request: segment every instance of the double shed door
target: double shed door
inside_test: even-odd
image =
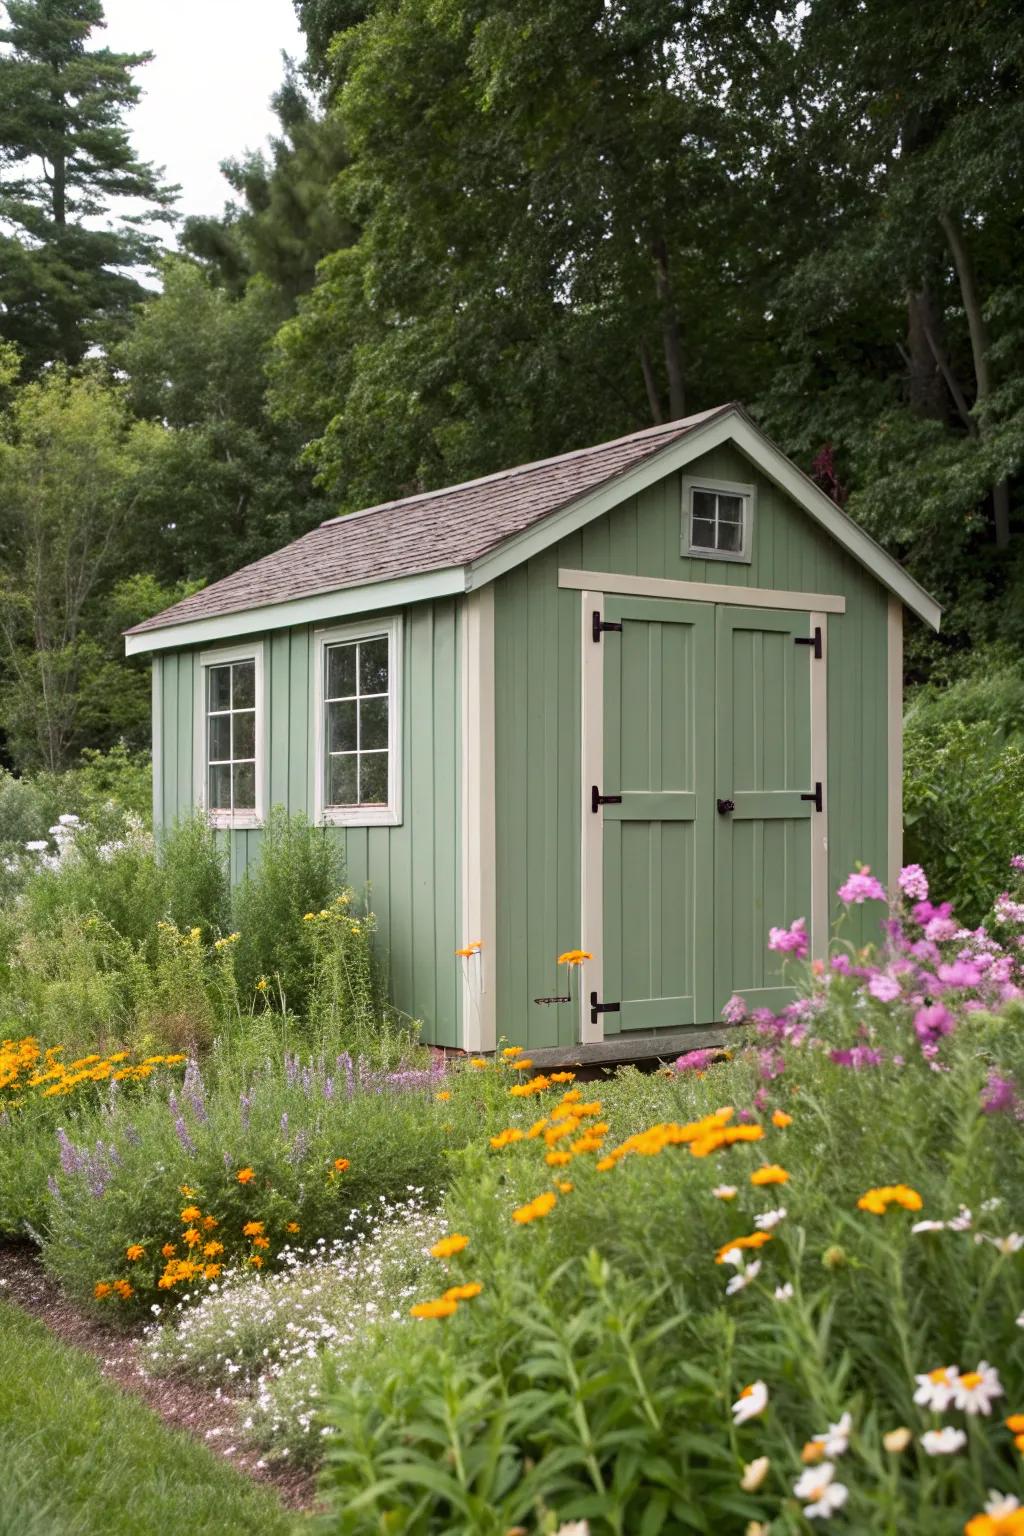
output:
[[[811,915],[812,817],[825,817],[812,782],[811,669],[817,662],[808,613],[667,600],[608,596],[602,603],[602,620],[622,628],[602,630],[604,678],[602,803],[584,809],[603,818],[603,1000],[618,1001],[619,1010],[603,1014],[604,1033],[712,1022],[734,991],[752,1007],[780,1007],[791,995],[783,983],[780,957],[767,951],[768,928]]]

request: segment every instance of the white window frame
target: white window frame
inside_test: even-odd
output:
[[[314,818],[317,824],[353,827],[394,826],[402,823],[402,741],[401,728],[403,660],[403,620],[400,614],[394,614],[374,620],[363,618],[351,624],[315,630],[313,636],[315,650],[312,699],[314,727]],[[382,806],[333,806],[326,803],[327,776],[324,686],[326,671],[325,661],[327,648],[334,644],[371,639],[385,635],[388,640],[388,802]]]
[[[239,829],[261,827],[266,820],[268,797],[268,762],[266,677],[263,640],[258,640],[199,653],[195,693],[195,801],[213,827]],[[255,662],[255,759],[256,803],[254,810],[228,811],[208,808],[208,693],[207,672],[210,667],[245,661]]]
[[[682,479],[682,521],[681,552],[684,557],[750,564],[752,557],[753,534],[756,508],[756,485],[685,475]],[[704,491],[741,497],[743,501],[742,527],[743,531],[741,549],[737,551],[718,550],[694,545],[692,537],[694,491]]]

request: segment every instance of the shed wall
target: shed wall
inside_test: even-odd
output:
[[[441,600],[405,610],[402,702],[403,822],[395,827],[329,828],[343,848],[348,879],[378,916],[380,953],[389,966],[396,1006],[422,1020],[426,1039],[455,1046],[460,1038],[458,970],[453,952],[463,940],[458,932],[459,676],[459,616],[457,600]],[[268,692],[269,803],[313,816],[313,630],[306,626],[263,634]],[[194,781],[196,690],[200,686],[198,652],[188,651],[154,656],[155,688],[156,823],[163,828],[192,813],[197,799]],[[237,882],[258,855],[263,833],[257,829],[228,832],[232,878]]]
[[[757,484],[757,508],[751,564],[681,556],[681,476],[674,473],[496,581],[495,601],[497,982],[498,1031],[523,1045],[572,1044],[577,1038],[577,1004],[539,1008],[531,999],[560,992],[554,957],[580,941],[580,593],[558,588],[558,570],[566,568],[846,596],[846,613],[828,618],[829,652],[828,741],[829,887],[835,912],[835,890],[858,859],[885,877],[887,870],[887,592],[730,444],[689,465],[685,473]],[[878,909],[853,908],[844,924],[843,937],[859,944],[877,936]]]

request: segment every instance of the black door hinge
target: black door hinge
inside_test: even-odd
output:
[[[591,1024],[597,1023],[599,1014],[615,1012],[620,1012],[620,1002],[599,1002],[596,991],[592,991],[590,998]]]
[[[813,793],[805,793],[800,796],[801,800],[814,802],[816,812],[821,813],[823,809],[822,794],[822,785],[820,781],[816,781]]]
[[[622,632],[622,622],[602,621],[600,612],[594,609],[592,623],[592,633],[594,642],[599,643],[602,631],[615,631]]]
[[[806,637],[796,637],[794,643],[798,645],[805,645],[814,646],[814,659],[821,660],[823,655],[822,642],[822,632],[820,627],[816,626],[812,636]]]
[[[606,804],[622,804],[622,795],[602,795],[599,791],[598,786],[594,785],[592,789],[591,805],[592,813],[596,814],[600,806]]]

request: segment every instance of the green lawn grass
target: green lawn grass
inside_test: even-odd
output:
[[[169,1428],[143,1404],[104,1380],[96,1363],[82,1352],[60,1344],[41,1323],[0,1302],[0,1536],[166,1536],[170,1532],[188,1532],[190,1536],[294,1536],[307,1522],[284,1511],[278,1501],[185,1434]]]

